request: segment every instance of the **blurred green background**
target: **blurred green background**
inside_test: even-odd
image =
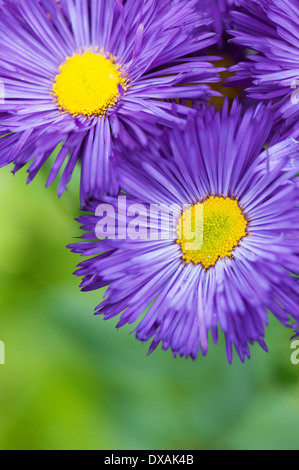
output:
[[[0,449],[148,449],[152,450],[229,449],[299,449],[299,367],[290,363],[290,333],[273,318],[265,336],[271,353],[266,354],[257,346],[251,348],[253,358],[243,366],[236,358],[232,366],[227,365],[223,341],[218,347],[211,345],[208,357],[196,360],[174,359],[170,353],[159,350],[147,358],[147,345],[142,345],[129,335],[130,328],[115,329],[116,321],[105,322],[99,317],[93,316],[93,308],[99,303],[102,293],[81,293],[78,287],[79,279],[71,275],[80,259],[65,248],[80,231],[73,217],[78,215],[79,202],[77,192],[79,177],[78,170],[67,192],[60,201],[57,197],[55,185],[45,191],[46,167],[30,186],[25,186],[25,170],[12,177],[9,167],[0,170],[0,277],[0,340],[4,341],[6,349],[6,365],[0,365]]]

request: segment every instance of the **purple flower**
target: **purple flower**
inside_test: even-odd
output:
[[[298,322],[294,324],[293,323],[292,327],[295,331],[295,333],[292,337],[291,340],[295,339],[299,337],[299,322]]]
[[[199,2],[200,8],[208,14],[213,20],[212,27],[211,25],[212,30],[216,32],[220,36],[223,34],[224,30],[231,26],[231,18],[230,14],[234,6],[239,5],[240,0],[200,0]]]
[[[221,114],[211,106],[189,117],[185,130],[176,129],[166,132],[154,152],[158,163],[149,158],[149,151],[135,151],[130,154],[130,162],[122,161],[120,165],[120,180],[126,199],[119,210],[119,199],[111,197],[89,203],[88,208],[92,215],[84,214],[79,220],[85,233],[83,237],[86,241],[72,245],[71,250],[87,258],[80,266],[76,274],[84,277],[82,288],[87,291],[109,286],[103,301],[96,309],[96,314],[103,314],[106,320],[120,315],[118,327],[139,321],[134,331],[138,340],[145,342],[152,340],[149,352],[153,351],[161,341],[163,349],[171,348],[175,355],[195,358],[200,350],[205,355],[208,350],[208,333],[218,343],[218,328],[225,334],[228,361],[232,361],[232,345],[242,361],[250,356],[249,345],[256,342],[266,350],[264,339],[269,310],[287,327],[291,316],[299,320],[298,308],[299,294],[298,280],[289,273],[298,273],[299,235],[297,162],[299,151],[299,144],[290,139],[263,150],[272,125],[272,113],[263,105],[247,109],[242,117],[242,107],[235,100],[229,113],[227,100]],[[104,224],[107,238],[100,235],[99,228]],[[113,226],[115,216],[117,228]]]
[[[298,20],[299,16],[299,0],[247,0],[242,2],[242,11],[232,13],[235,29],[229,32],[234,36],[233,42],[245,46],[256,53],[248,55],[248,61],[240,63],[231,69],[236,73],[236,78],[245,85],[253,84],[247,88],[248,94],[253,98],[261,100],[273,100],[273,109],[275,113],[275,120],[280,134],[292,133],[296,138],[299,134],[298,120],[299,116],[299,28]]]
[[[4,0],[0,20],[0,79],[4,89],[4,102],[0,104],[0,135],[7,137],[0,139],[0,166],[15,163],[15,172],[32,160],[28,170],[30,182],[57,146],[62,145],[48,177],[47,185],[51,184],[65,164],[58,191],[60,196],[65,189],[78,160],[82,160],[81,198],[83,202],[94,196],[100,198],[104,191],[113,194],[118,192],[118,173],[115,151],[118,140],[132,147],[136,141],[146,146],[148,137],[156,131],[155,121],[169,126],[186,115],[189,109],[182,106],[177,116],[172,116],[170,99],[181,98],[204,100],[212,95],[209,86],[197,83],[218,81],[217,70],[202,57],[182,58],[216,42],[216,34],[207,31],[207,25],[211,22],[199,9],[199,0],[112,0],[13,0]],[[190,86],[182,87],[187,82]]]

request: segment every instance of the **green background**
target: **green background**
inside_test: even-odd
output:
[[[0,170],[0,277],[0,340],[4,341],[6,349],[6,365],[0,365],[0,449],[157,449],[299,449],[299,366],[291,365],[290,332],[273,318],[265,336],[271,353],[266,354],[257,346],[251,347],[252,359],[243,365],[235,358],[232,366],[227,365],[223,341],[217,348],[211,344],[208,356],[197,360],[174,359],[170,353],[159,350],[147,358],[147,346],[136,341],[128,328],[115,329],[116,321],[105,322],[99,317],[93,316],[93,308],[98,304],[103,293],[81,293],[78,287],[79,279],[71,275],[80,259],[65,248],[80,232],[74,219],[78,214],[79,202],[77,192],[79,181],[78,169],[67,193],[58,201],[55,185],[45,191],[46,167],[31,185],[25,187],[25,170],[12,177],[9,167]]]

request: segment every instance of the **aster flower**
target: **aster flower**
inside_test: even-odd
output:
[[[234,86],[232,87],[225,85],[226,79],[234,75],[233,73],[228,72],[228,69],[239,62],[244,58],[243,48],[229,44],[228,40],[227,29],[231,27],[232,20],[231,13],[235,7],[239,5],[239,0],[200,0],[199,5],[200,7],[213,21],[209,27],[210,30],[217,32],[218,41],[216,46],[214,46],[207,51],[208,54],[217,56],[217,67],[223,67],[224,69],[220,74],[222,81],[212,84],[212,89],[220,93],[220,95],[212,97],[212,101],[217,108],[221,109],[225,97],[229,98],[231,102],[236,98],[240,98],[243,91],[243,87]]]
[[[299,98],[298,94],[299,82],[299,27],[298,23],[299,13],[299,0],[247,0],[241,2],[243,10],[232,12],[235,29],[229,31],[234,37],[233,42],[250,48],[256,53],[248,55],[248,62],[242,62],[232,68],[239,82],[248,85],[247,91],[250,97],[260,100],[273,100],[273,109],[275,113],[276,127],[282,135],[290,130],[296,138],[299,133],[298,121],[299,113]]]
[[[169,126],[189,111],[182,106],[178,116],[172,116],[170,99],[183,98],[203,100],[211,95],[209,86],[196,83],[218,81],[216,69],[200,57],[182,58],[216,42],[216,34],[205,31],[210,21],[199,9],[197,0],[61,0],[4,0],[0,20],[0,78],[5,90],[5,102],[0,104],[0,137],[7,136],[0,139],[0,166],[15,163],[15,172],[32,160],[28,170],[30,182],[57,146],[61,147],[50,173],[47,185],[51,184],[65,164],[58,191],[60,196],[65,189],[78,160],[82,160],[82,176],[81,189],[82,201],[94,196],[100,196],[103,192],[118,193],[117,165],[114,158],[118,139],[132,147],[135,141],[146,146],[148,137],[158,129],[152,125],[157,121]]]
[[[295,330],[295,334],[292,336],[291,340],[298,338],[299,338],[299,322],[295,323],[293,326],[292,324],[292,328]]]
[[[231,25],[231,18],[230,13],[235,5],[239,5],[239,0],[200,0],[200,8],[208,14],[213,20],[211,27],[220,37],[227,28]]]
[[[208,334],[217,344],[219,326],[225,336],[228,359],[231,363],[233,344],[242,361],[250,356],[249,345],[256,342],[266,350],[264,336],[270,310],[286,327],[291,316],[299,321],[298,306],[299,297],[298,280],[289,274],[298,272],[299,238],[298,198],[298,182],[293,176],[299,169],[285,170],[292,167],[299,151],[298,144],[290,139],[263,150],[264,144],[271,129],[272,119],[270,111],[263,105],[247,109],[242,118],[242,107],[235,100],[229,113],[227,99],[221,114],[212,107],[203,109],[194,117],[190,116],[184,131],[177,129],[167,132],[156,151],[160,154],[159,165],[149,160],[147,153],[130,154],[131,162],[121,163],[121,184],[127,197],[120,208],[117,198],[107,198],[89,203],[88,210],[93,213],[80,216],[85,241],[71,245],[71,250],[87,258],[80,266],[76,274],[83,277],[82,290],[87,291],[109,286],[103,301],[96,309],[96,314],[102,314],[106,320],[120,315],[118,327],[139,321],[134,331],[138,340],[145,342],[151,340],[150,353],[162,342],[163,349],[171,348],[174,354],[195,358],[200,350],[205,355],[208,350]],[[100,240],[99,224],[108,235]],[[117,220],[117,231],[112,223],[114,216]],[[170,207],[173,217],[168,218]],[[166,225],[170,219],[169,232]],[[159,208],[152,213],[152,207]]]

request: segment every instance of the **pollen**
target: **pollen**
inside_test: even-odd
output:
[[[211,196],[204,201],[191,206],[183,212],[177,226],[177,242],[181,247],[183,260],[188,263],[201,264],[207,269],[215,265],[218,260],[226,257],[233,258],[233,251],[247,234],[248,222],[243,213],[237,199]]]
[[[77,54],[67,59],[65,63],[60,66],[60,71],[56,77],[53,87],[53,92],[55,100],[62,111],[68,112],[74,116],[83,115],[90,117],[97,115],[105,115],[109,109],[116,104],[120,97],[120,87],[126,89],[126,80],[121,76],[120,68],[113,57],[108,57],[103,54],[88,51],[81,55]]]

